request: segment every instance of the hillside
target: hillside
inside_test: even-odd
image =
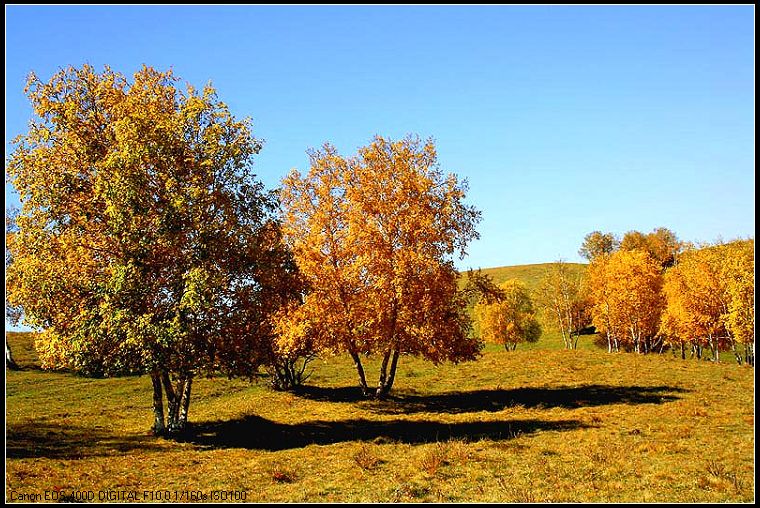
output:
[[[512,279],[517,279],[526,284],[531,291],[535,291],[538,287],[547,270],[557,263],[541,263],[539,264],[531,264],[486,268],[482,269],[482,272],[492,277],[497,284]],[[586,264],[574,263],[565,263],[573,273],[583,273],[587,266]]]

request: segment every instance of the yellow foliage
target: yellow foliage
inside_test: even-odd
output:
[[[235,119],[209,86],[200,95],[193,87],[181,91],[173,74],[143,66],[130,80],[108,68],[99,74],[89,65],[61,70],[45,83],[30,75],[26,89],[35,114],[27,134],[19,136],[5,169],[23,204],[17,220],[18,230],[7,236],[12,262],[7,269],[8,302],[23,309],[26,324],[44,331],[37,343],[45,367],[69,367],[91,373],[147,372],[157,369],[188,374],[204,368],[246,372],[260,360],[262,338],[269,334],[268,315],[284,298],[292,278],[288,275],[287,260],[274,219],[274,201],[254,178],[251,158],[262,144],[251,135],[249,121]]]
[[[596,257],[589,266],[587,274],[587,284],[593,304],[592,311],[593,325],[601,332],[605,333],[610,340],[611,349],[617,349],[622,345],[626,345],[638,352],[644,352],[648,350],[657,334],[661,314],[664,303],[662,292],[662,276],[660,264],[642,250],[621,250],[610,254]]]
[[[403,354],[421,355],[434,362],[474,358],[478,344],[467,336],[469,325],[464,299],[458,292],[458,273],[451,258],[477,235],[474,228],[480,213],[463,203],[465,188],[454,175],[445,176],[438,168],[435,148],[432,142],[409,137],[399,141],[392,141],[378,136],[354,157],[344,158],[330,144],[310,153],[311,168],[305,176],[293,170],[283,181],[281,197],[284,206],[283,231],[301,272],[311,288],[298,312],[309,319],[308,331],[319,349],[350,352],[357,362],[360,353]],[[298,319],[286,318],[278,326],[285,347],[304,331]]]
[[[518,280],[509,280],[499,286],[504,295],[499,301],[492,303],[480,302],[475,308],[475,315],[479,321],[481,331],[483,339],[488,342],[504,345],[506,349],[516,349],[517,344],[524,342],[536,342],[542,334],[527,287]]]
[[[680,256],[678,264],[666,272],[664,288],[667,300],[661,328],[663,333],[673,340],[694,343],[714,349],[732,347],[737,343],[750,346],[754,343],[754,240],[740,240],[729,243],[689,250]]]

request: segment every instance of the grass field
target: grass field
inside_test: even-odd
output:
[[[216,490],[242,490],[246,501],[354,502],[462,502],[466,501],[523,502],[754,502],[754,369],[730,363],[683,361],[668,355],[609,354],[590,346],[585,335],[578,351],[558,350],[548,336],[535,345],[511,352],[489,345],[478,362],[436,367],[412,358],[402,358],[392,399],[380,402],[360,400],[350,360],[341,356],[317,361],[306,389],[300,394],[273,392],[264,383],[220,378],[199,380],[194,386],[190,436],[182,443],[150,436],[151,402],[150,378],[89,379],[39,370],[29,334],[10,334],[9,340],[22,371],[6,373],[6,501],[59,488],[60,492],[93,491],[97,501],[101,492],[137,492],[139,502],[146,491],[169,491],[171,496]],[[377,364],[368,362],[373,379]]]

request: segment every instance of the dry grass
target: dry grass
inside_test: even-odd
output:
[[[6,495],[52,490],[195,491],[244,490],[249,502],[754,502],[754,370],[745,366],[681,360],[670,357],[614,354],[588,349],[571,351],[537,349],[508,352],[489,346],[479,362],[435,367],[414,359],[402,358],[392,398],[379,402],[361,400],[349,358],[319,360],[309,386],[300,395],[270,391],[265,385],[221,378],[199,379],[190,410],[193,434],[183,443],[151,437],[151,395],[149,378],[89,379],[37,370],[25,336],[12,335],[11,344],[23,371],[6,373]],[[367,370],[376,373],[377,365],[371,362]]]

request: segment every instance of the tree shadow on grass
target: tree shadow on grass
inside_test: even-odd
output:
[[[357,387],[324,387],[306,386],[297,392],[298,396],[317,401],[344,402],[366,401],[367,409],[377,414],[410,414],[423,412],[444,413],[454,414],[481,411],[496,412],[512,406],[520,406],[528,408],[560,408],[571,409],[616,404],[636,405],[641,404],[659,404],[680,399],[677,394],[689,391],[675,386],[626,386],[585,385],[574,387],[497,389],[455,392],[427,395],[397,393],[382,401],[367,400],[362,397]]]
[[[325,445],[353,441],[372,441],[378,443],[399,443],[416,444],[457,439],[472,441],[481,439],[506,440],[522,435],[545,431],[564,431],[589,427],[580,421],[572,420],[553,421],[535,420],[498,420],[448,423],[432,421],[418,421],[404,420],[382,421],[361,419],[341,421],[314,421],[295,424],[277,423],[251,414],[238,420],[194,424],[183,440],[205,448],[241,448],[274,451],[304,447],[312,444]]]
[[[161,449],[154,437],[147,433],[143,435],[116,435],[107,432],[103,429],[78,427],[67,424],[54,425],[47,421],[38,422],[33,421],[20,424],[8,424],[6,430],[6,458],[37,458],[78,459],[99,456],[121,456],[125,453],[133,450],[152,451]]]

